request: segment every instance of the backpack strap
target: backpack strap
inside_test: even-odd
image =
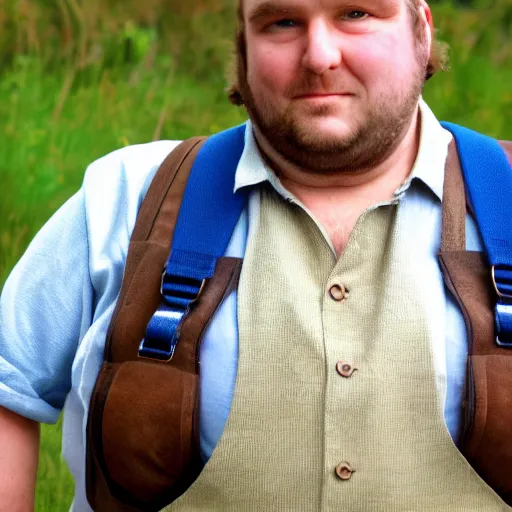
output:
[[[496,343],[504,348],[512,348],[512,195],[512,169],[505,152],[496,140],[452,123],[442,123],[443,127],[453,134],[458,151],[469,202],[473,209],[478,227],[483,240],[491,272],[493,285],[497,295],[495,309]]]
[[[138,353],[140,357],[165,361],[169,361],[173,356],[180,336],[181,328],[194,303],[198,300],[206,281],[213,276],[218,259],[224,254],[236,224],[247,201],[247,190],[242,190],[234,193],[235,174],[244,146],[245,125],[241,125],[210,137],[202,146],[194,162],[185,191],[174,233],[171,252],[162,274],[160,292],[163,300],[148,324],[144,338],[140,344]]]
[[[123,309],[131,300],[132,288],[140,285],[137,279],[138,270],[148,251],[152,261],[161,269],[165,263],[173,236],[177,217],[191,169],[200,148],[205,141],[205,137],[193,137],[182,142],[164,159],[153,179],[140,207],[130,241],[119,297],[107,332],[104,357],[105,361],[122,361],[136,358],[136,351],[132,354],[131,343],[126,334],[139,329],[130,322],[127,331],[117,334],[119,324],[126,323],[125,316],[133,316],[132,312],[123,316]],[[142,305],[138,303],[137,308],[144,308],[143,316],[150,317],[157,306],[157,301],[146,299]],[[144,281],[151,281],[151,276],[145,274]],[[139,336],[137,346],[141,342]]]

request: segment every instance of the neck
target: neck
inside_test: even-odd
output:
[[[309,191],[319,193],[324,191],[330,194],[337,190],[348,193],[363,189],[374,188],[380,191],[384,199],[395,191],[411,172],[418,151],[420,134],[420,116],[419,109],[403,133],[398,143],[385,159],[370,168],[356,169],[350,173],[344,171],[318,174],[311,170],[298,167],[287,160],[273,148],[271,144],[254,123],[253,130],[257,144],[264,159],[280,179],[284,186],[294,193],[298,191],[302,192],[299,196]]]

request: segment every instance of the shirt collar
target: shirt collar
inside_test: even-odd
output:
[[[420,128],[420,140],[418,153],[410,175],[403,185],[396,191],[396,195],[404,193],[415,180],[422,181],[441,201],[443,196],[444,169],[447,156],[448,146],[453,136],[442,127],[431,110],[421,97],[419,103],[421,123]],[[257,146],[254,136],[251,122],[249,119],[246,123],[245,136],[245,146],[236,171],[234,191],[244,187],[257,185],[264,182],[269,182],[280,195],[287,199],[293,199],[292,195],[285,189],[275,174],[264,161]]]
[[[423,182],[442,202],[445,168],[449,144],[452,139],[451,133],[443,128],[431,110],[422,98],[419,103],[421,119],[420,132],[420,142],[417,156],[409,177],[400,189],[406,189],[415,179]]]

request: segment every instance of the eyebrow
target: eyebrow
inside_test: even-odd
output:
[[[292,10],[274,2],[266,1],[258,6],[249,13],[248,18],[249,22],[253,22],[269,17],[281,14],[290,14]]]

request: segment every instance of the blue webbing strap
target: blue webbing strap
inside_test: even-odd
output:
[[[497,294],[495,313],[497,344],[512,349],[512,169],[504,152],[495,140],[466,128],[449,123],[441,124],[453,134],[458,150],[469,199],[473,207],[478,225],[485,247],[491,269],[493,283]]]
[[[153,359],[171,360],[179,338],[181,325],[193,302],[197,300],[206,280],[213,276],[217,259],[224,254],[236,224],[247,202],[247,192],[243,189],[234,194],[235,172],[244,147],[245,124],[220,133],[208,138],[201,148],[192,167],[183,198],[174,233],[171,252],[162,276],[161,288],[162,302],[148,324],[145,336],[139,347],[139,356]]]

